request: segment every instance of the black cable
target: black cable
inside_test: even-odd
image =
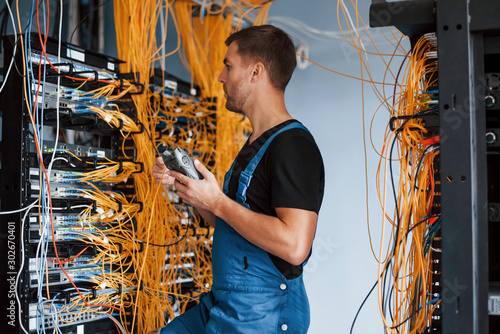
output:
[[[137,119],[136,123],[141,125],[144,130],[147,133],[150,140],[155,150],[157,155],[155,156],[160,156],[160,154],[156,146],[155,142],[154,142],[150,133],[146,126],[141,122],[138,120]]]
[[[414,179],[416,181],[417,179],[417,175],[419,174],[421,166],[426,155],[427,149],[432,146],[429,146],[429,147],[425,149],[421,157],[420,158],[418,163],[417,166]],[[414,191],[416,190],[420,190],[420,188],[418,188],[417,182],[415,182],[414,185]]]
[[[139,243],[146,244],[151,246],[160,247],[170,247],[175,245],[179,243],[186,237],[188,229],[188,225],[184,234],[180,239],[175,242],[174,243],[161,245],[148,242],[138,240]]]
[[[393,97],[393,101],[392,105],[395,106],[396,88],[397,90],[398,83],[398,79],[401,72],[403,66],[405,62],[408,58],[411,51],[411,50],[407,52],[404,59],[403,60],[400,66],[397,74],[395,80],[394,90]]]
[[[393,151],[395,144],[398,139],[398,136],[406,124],[411,120],[420,116],[426,112],[416,113],[417,114],[412,115],[405,120],[402,125],[395,130],[395,136],[391,145],[389,156],[389,163],[391,184],[395,203],[396,215],[396,230],[394,242],[392,252],[392,256],[394,259],[396,249],[399,242],[399,229],[401,225],[401,220],[397,197],[396,190],[394,182],[394,175],[392,167],[392,159]],[[385,284],[386,286],[386,277],[389,270],[386,270],[383,280],[382,299],[382,303],[384,310],[389,303],[392,297],[393,289],[395,287],[391,287],[388,291],[389,295],[387,300],[385,296],[386,294]],[[388,307],[391,320],[393,321],[392,311],[390,307]],[[405,240],[408,236],[408,232],[405,236]],[[399,329],[395,328],[398,333],[399,333]],[[390,265],[388,262],[388,269]]]
[[[95,11],[109,2],[111,0],[107,0],[103,2],[103,3],[96,7],[92,10],[83,18],[80,21],[75,27],[73,31],[69,40],[70,45],[71,44],[74,34],[76,31],[85,20]]]
[[[378,281],[377,281],[370,290],[361,304],[357,311],[351,326],[350,334],[352,334],[353,329],[359,314],[364,305],[377,285]],[[392,143],[391,148],[389,155],[389,161],[392,162],[392,153],[397,137],[404,125],[411,119],[421,116],[424,112],[422,113],[418,113],[406,119],[404,123],[396,130],[396,135]],[[396,205],[396,209],[398,224],[398,231],[399,229],[399,225],[400,219],[399,214],[399,210],[394,182],[393,174],[392,169],[392,163],[390,163],[390,170],[392,187]],[[386,283],[386,276],[389,270],[385,270],[384,277],[382,281],[382,305],[384,305],[386,291],[385,287]],[[411,231],[418,226],[428,221],[431,217],[427,217],[416,224],[409,229],[405,236],[405,240]],[[392,252],[394,258],[394,255],[398,241],[400,244],[403,240],[402,238],[400,241],[396,235]],[[387,264],[387,269],[392,265],[392,258],[390,258]],[[398,326],[399,327],[406,322],[409,318],[402,323],[392,328],[398,330]],[[391,299],[393,289],[391,289],[389,300]],[[392,313],[389,307],[389,311],[392,318]]]
[[[373,291],[378,282],[378,280],[371,289],[363,301],[357,312],[352,324],[350,333],[352,334],[352,331],[358,315],[364,305],[366,301]],[[395,188],[393,179],[392,174],[393,176],[392,169],[392,163],[390,165],[390,169],[392,185],[395,198],[396,206],[396,210],[398,225],[398,231],[399,229],[399,212],[397,202],[397,198],[395,192]],[[393,148],[395,143],[397,139],[398,133],[402,130],[400,130],[406,123],[410,119],[407,119],[396,131],[396,135],[391,146],[389,158],[389,161],[392,162],[392,154]],[[389,270],[385,270],[384,277],[382,280],[382,305],[384,305],[385,295],[385,284],[386,280],[385,277]],[[394,253],[396,248],[398,237],[397,239],[397,235],[394,243],[392,252],[394,258]],[[391,265],[392,259],[391,257],[388,261],[387,266],[388,267]]]
[[[175,245],[179,243],[183,240],[184,240],[187,235],[188,229],[189,231],[189,227],[191,220],[191,214],[189,210],[187,210],[188,214],[188,224],[186,225],[186,229],[183,236],[175,242],[174,243],[161,245],[143,241],[139,240],[137,240],[138,242],[143,244],[147,244],[151,246],[160,247],[170,247]]]
[[[353,332],[353,329],[356,322],[358,316],[365,303],[366,302],[376,286],[377,286],[378,280],[377,280],[368,293],[361,304],[357,311],[351,326],[350,330],[350,334],[354,333]]]
[[[358,316],[361,310],[371,294],[376,286],[377,286],[378,281],[377,280],[366,296],[357,311],[354,319],[351,326],[350,333],[351,334],[353,333],[353,329],[356,322]],[[414,225],[413,227],[408,230],[407,235],[415,228],[421,224],[422,224],[428,221],[428,220],[433,217],[428,217]],[[388,267],[392,265],[392,258],[390,258],[388,263]],[[397,327],[401,326],[404,322],[403,323],[398,325],[394,327],[392,328],[397,330]],[[386,270],[385,273],[386,275],[389,270]],[[385,285],[385,277],[384,280],[384,284],[382,285]],[[402,240],[400,240],[401,244]],[[406,322],[408,319],[404,321]]]
[[[398,138],[398,135],[403,127],[409,120],[408,118],[399,128],[395,130],[396,133],[391,146],[389,156],[390,177],[392,186],[396,212],[396,220],[397,224],[394,242],[392,250],[392,257],[391,259],[395,257],[395,253],[397,246],[399,238],[398,232],[400,227],[401,219],[400,217],[396,191],[394,181],[394,176],[392,168],[392,159],[393,149]],[[386,299],[386,281],[387,275],[389,271],[390,261],[387,265],[387,270],[385,270],[383,281],[381,301],[382,302],[383,310],[385,310],[392,296],[393,286],[390,287],[388,292],[390,297]],[[394,321],[391,308],[388,307],[391,320]]]
[[[413,226],[407,231],[407,235],[415,228],[421,224],[428,221],[429,219],[434,218],[436,217],[428,217],[423,220],[419,222]]]
[[[384,272],[384,276],[382,282],[382,305],[385,315],[385,310],[388,309],[389,311],[389,316],[392,322],[394,321],[394,317],[393,316],[391,307],[389,306],[393,295],[394,287],[392,284],[387,287],[387,293],[386,291],[387,276],[392,270],[393,266],[392,262],[392,258],[388,261],[387,268]],[[386,297],[386,293],[389,295],[387,299]],[[397,280],[397,275],[396,278]]]
[[[19,42],[21,39],[21,35],[18,35],[14,43],[14,45],[15,45],[19,43],[18,47],[16,49],[16,54],[12,54],[14,55],[11,57],[15,57],[17,53],[21,52],[21,49],[22,47]],[[14,60],[14,67],[18,75],[23,78],[27,78],[28,76],[28,74],[25,75],[21,73],[20,69],[18,67],[17,62],[18,61]],[[22,34],[24,37],[24,30]],[[23,61],[24,63],[24,58]]]
[[[414,316],[421,310],[423,309],[423,306],[421,306],[421,307],[408,316],[404,321],[397,325],[393,327],[390,328],[392,329],[396,329],[398,332],[398,327],[402,326],[405,323]]]

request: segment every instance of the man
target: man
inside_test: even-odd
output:
[[[252,27],[235,33],[225,41],[228,48],[224,61],[225,66],[218,79],[223,85],[228,110],[245,115],[251,122],[253,131],[227,174],[221,191],[214,176],[199,161],[195,161],[195,167],[203,176],[204,180],[195,180],[175,171],[164,171],[163,162],[158,158],[152,174],[162,184],[174,184],[183,202],[196,208],[208,223],[215,227],[212,255],[213,267],[213,289],[201,299],[200,304],[175,319],[159,333],[228,333],[306,333],[309,325],[309,306],[302,278],[302,267],[310,255],[324,188],[324,168],[320,152],[312,136],[302,124],[292,118],[285,107],[284,92],[296,65],[295,49],[292,41],[282,30],[269,25]]]

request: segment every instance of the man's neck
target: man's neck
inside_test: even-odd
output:
[[[253,95],[255,98],[248,101],[249,102],[244,113],[249,119],[252,126],[253,131],[250,139],[250,143],[257,139],[259,137],[265,132],[273,127],[293,118],[288,112],[284,100],[284,92],[280,92],[266,87],[257,92]]]
[[[265,132],[270,129],[284,122],[293,118],[285,109],[284,112],[274,113],[270,115],[265,115],[268,117],[261,117],[253,120],[249,117],[250,123],[251,121],[253,131],[250,137],[250,143],[251,143],[258,138]]]

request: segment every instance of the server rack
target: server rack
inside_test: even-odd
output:
[[[215,140],[215,101],[200,101],[199,88],[165,72],[155,70],[153,76],[139,83],[138,73],[120,73],[119,68],[123,62],[115,58],[89,51],[67,43],[61,43],[61,60],[57,59],[59,42],[49,38],[43,47],[39,34],[30,34],[31,62],[42,63],[42,71],[31,69],[35,84],[24,91],[23,63],[18,36],[4,36],[3,43],[5,60],[14,57],[16,69],[12,71],[6,83],[1,99],[2,133],[0,145],[0,212],[14,212],[0,215],[0,249],[6,260],[0,261],[3,282],[0,286],[1,327],[7,333],[44,332],[58,326],[61,333],[106,334],[121,332],[120,328],[104,314],[84,312],[77,316],[62,313],[59,318],[50,316],[52,306],[40,305],[40,299],[48,298],[47,287],[67,304],[76,294],[68,291],[71,279],[93,299],[103,294],[118,296],[133,306],[135,293],[151,288],[134,276],[135,267],[128,267],[127,276],[138,282],[130,286],[123,284],[114,289],[88,282],[91,276],[120,272],[120,264],[97,265],[92,262],[98,253],[99,241],[92,238],[93,245],[81,242],[82,235],[120,225],[131,231],[137,232],[137,222],[132,212],[141,213],[144,206],[138,199],[133,174],[145,172],[143,163],[136,160],[138,153],[133,136],[144,136],[158,154],[178,142],[209,165],[215,150],[208,150]],[[210,229],[178,200],[173,190],[169,189],[163,195],[166,204],[174,206],[180,217],[164,217],[160,227],[167,219],[178,241],[161,240],[155,244],[147,240],[128,239],[127,243],[116,245],[116,255],[142,253],[147,245],[158,248],[149,256],[164,259],[157,267],[145,269],[157,272],[158,281],[148,283],[161,287],[175,286],[175,292],[188,298],[179,298],[162,291],[159,310],[150,323],[165,322],[194,304],[201,290],[209,287],[210,268],[200,258],[210,258]],[[30,114],[41,120],[45,128],[71,130],[91,135],[87,143],[72,143],[62,139],[57,146],[45,139],[38,155]],[[79,172],[97,171],[111,160],[119,163],[118,175],[126,165],[133,169],[132,176],[115,183],[93,182],[91,186],[75,179]],[[138,120],[132,95],[146,92],[150,93],[150,104],[155,106],[152,125],[149,130]],[[82,189],[96,189],[108,193],[115,208],[107,212],[85,196],[72,196]],[[131,90],[117,100],[90,98],[91,90],[108,85],[110,80],[117,84],[114,93],[120,94],[126,83]],[[28,208],[37,204],[37,198],[42,190],[52,194],[52,205],[60,209],[44,216]],[[129,332],[138,332],[137,323],[133,326],[134,309],[127,308],[113,314]],[[122,114],[116,122],[92,112],[91,107],[105,108],[119,103]],[[88,207],[94,216],[99,216],[99,225],[78,226],[76,234],[72,226],[82,223],[79,214],[81,207]],[[40,164],[53,166],[49,176],[50,192],[44,185],[39,168]],[[38,244],[44,232],[48,241],[45,252],[47,261],[40,259]],[[37,108],[28,111],[26,99],[40,97]],[[171,252],[169,246],[182,244],[180,253]],[[135,129],[127,137],[120,133],[128,126]],[[173,272],[171,281],[165,281],[164,271]],[[202,131],[190,131],[202,123]],[[49,222],[45,229],[38,228],[42,222]],[[52,63],[44,61],[43,49]],[[123,194],[123,201],[114,199],[119,194]],[[53,257],[64,258],[64,264]],[[87,88],[80,88],[83,79]],[[177,298],[187,305],[178,304]],[[16,43],[19,52],[14,52]]]
[[[497,242],[499,234],[498,223],[498,200],[499,178],[497,130],[499,118],[498,113],[498,76],[500,56],[500,3],[483,0],[415,0],[394,2],[374,1],[370,8],[370,23],[371,27],[395,26],[410,38],[412,45],[425,33],[435,32],[437,37],[439,95],[440,165],[440,177],[442,228],[440,275],[433,275],[440,290],[441,305],[437,316],[440,325],[428,331],[435,333],[497,333],[500,328],[498,324],[498,269],[500,260]]]
[[[43,282],[33,273],[40,264],[35,245],[41,233],[35,226],[40,223],[39,214],[30,214],[28,210],[18,210],[36,204],[36,197],[43,189],[36,166],[48,162],[37,160],[32,126],[30,129],[29,115],[32,111],[26,108],[26,97],[38,95],[31,86],[25,96],[23,89],[25,79],[21,72],[24,66],[21,52],[14,53],[15,43],[20,50],[19,39],[14,36],[7,36],[2,40],[6,59],[14,57],[17,70],[12,72],[6,83],[2,99],[2,135],[1,142],[0,207],[2,212],[15,211],[10,214],[0,216],[1,222],[0,226],[2,239],[0,250],[9,261],[0,260],[0,270],[5,277],[0,285],[2,315],[2,330],[6,333],[38,332],[43,329],[50,329],[57,325],[66,333],[116,333],[117,327],[110,320],[92,313],[84,313],[76,317],[70,314],[62,315],[62,320],[40,317],[40,310],[35,301],[37,292],[47,285],[62,294],[62,288],[68,286],[68,277],[80,281],[79,288],[87,287],[96,293],[95,289],[85,282],[86,277],[103,271],[97,266],[89,266],[90,260],[95,254],[95,248],[86,246],[76,240],[70,228],[57,226],[55,233],[49,239],[56,238],[55,246],[48,246],[46,253],[47,258],[54,257],[56,252],[63,258],[69,258],[79,253],[78,261],[74,260],[63,266],[68,275],[63,274],[63,269],[56,263],[51,263]],[[59,75],[65,89],[72,89],[81,84],[63,77],[61,73],[82,79],[95,75],[94,87],[98,87],[98,72],[105,71],[109,76],[118,77],[120,60],[102,55],[65,43],[61,45],[62,62],[56,62],[58,43],[48,38],[45,49],[58,73],[46,64],[44,68],[44,105],[38,106],[33,114],[42,118],[47,126],[54,126],[56,118],[50,113],[53,94],[61,96],[62,91],[56,91],[54,83]],[[104,158],[121,159],[115,154],[117,145],[121,144],[114,130],[94,115],[77,115],[74,108],[65,108],[69,98],[59,104],[61,108],[60,128],[98,133],[98,144],[72,144],[61,141],[56,150],[71,152],[75,157],[72,163],[69,155],[53,165],[50,183],[58,185],[58,178],[64,178],[65,171],[58,169],[82,160],[86,163],[96,163]],[[64,209],[50,220],[66,222],[77,215],[73,208],[79,206],[96,206],[92,201],[82,198],[74,199],[64,195],[63,191],[72,192],[72,185],[62,188],[60,183],[58,188],[51,189],[54,206]],[[38,34],[29,35],[32,50],[31,59],[42,61],[42,49]],[[54,147],[47,145],[41,148],[43,160],[53,153]],[[111,189],[110,185],[97,185],[99,189]],[[141,171],[141,165],[137,164],[137,172]],[[43,94],[39,91],[40,100]]]

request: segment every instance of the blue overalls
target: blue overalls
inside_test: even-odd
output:
[[[241,236],[230,226],[217,217],[212,249],[213,281],[212,290],[202,298],[198,305],[177,318],[161,330],[160,334],[174,333],[211,334],[236,334],[307,333],[310,319],[308,301],[302,276],[289,281],[275,266],[267,252],[249,242]],[[276,132],[267,140],[240,175],[236,198],[237,202],[249,208],[246,202],[246,191],[256,168],[273,139],[282,132],[294,128],[301,128],[307,130],[301,123],[293,122]],[[236,160],[225,176],[223,190],[227,194],[232,173]]]

